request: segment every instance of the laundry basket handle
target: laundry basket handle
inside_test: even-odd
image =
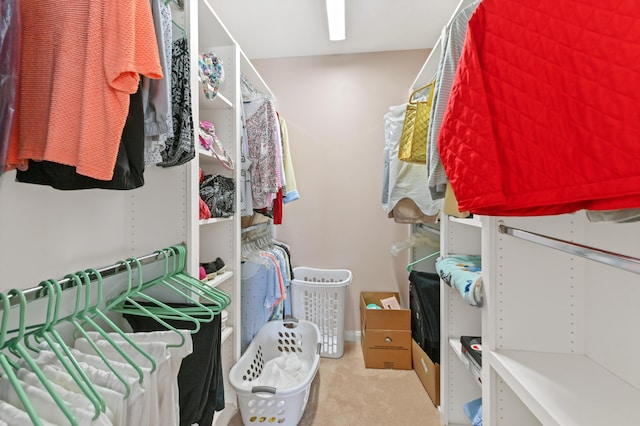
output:
[[[256,386],[252,388],[251,392],[254,393],[267,393],[276,394],[276,389],[275,387],[267,386]]]
[[[283,326],[287,328],[296,328],[298,325],[299,321],[298,319],[293,317],[291,317],[283,319]]]

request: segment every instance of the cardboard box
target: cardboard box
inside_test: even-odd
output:
[[[412,366],[411,341],[411,314],[409,309],[383,309],[379,310],[366,308],[367,304],[374,303],[381,306],[381,299],[395,296],[400,302],[399,294],[391,292],[361,292],[360,301],[361,325],[361,343],[365,365],[368,368],[411,370]]]
[[[440,402],[440,366],[436,363],[434,364],[427,354],[422,349],[416,341],[412,339],[412,345],[413,367],[415,371],[432,401],[435,406],[439,406]]]

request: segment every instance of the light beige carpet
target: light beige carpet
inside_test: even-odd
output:
[[[437,408],[433,405],[415,372],[411,370],[386,370],[365,368],[361,349],[359,342],[345,342],[345,353],[341,359],[321,358],[319,370],[312,384],[308,403],[299,426],[314,426],[371,425],[381,426],[401,425],[440,426],[440,418]],[[242,421],[239,412],[230,421],[229,426],[242,426]]]

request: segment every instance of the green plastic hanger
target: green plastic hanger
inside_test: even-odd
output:
[[[128,274],[128,288],[118,296],[107,303],[106,309],[114,312],[127,313],[151,317],[156,321],[168,329],[179,333],[182,340],[184,337],[177,329],[163,319],[180,320],[187,321],[193,323],[196,331],[200,329],[200,322],[198,319],[188,315],[152,297],[141,292],[143,282],[141,267],[137,259],[127,259],[127,261],[120,262],[127,268]],[[131,262],[137,263],[138,267],[138,288],[132,288],[132,273]],[[151,306],[140,304],[136,298],[140,299],[141,302],[149,302]]]
[[[129,305],[118,305],[116,310],[122,313],[127,313],[135,315],[140,315],[149,316],[162,325],[168,330],[176,333],[179,337],[179,342],[173,344],[168,342],[167,347],[179,347],[183,346],[186,340],[184,334],[174,326],[164,320],[186,320],[193,323],[196,330],[200,328],[200,321],[196,318],[190,315],[185,314],[182,309],[174,308],[154,299],[156,306],[143,305],[141,310],[139,303],[133,306]],[[142,272],[142,266],[139,260],[134,258],[128,258],[127,262],[135,263],[138,269],[138,287],[134,290],[130,290],[130,295],[138,295],[142,288],[143,281]],[[190,296],[174,288],[178,293],[187,298],[191,297]],[[207,311],[212,320],[213,314],[209,311]],[[149,300],[147,295],[142,295],[145,299]],[[165,276],[168,270],[165,264]],[[207,308],[203,306],[201,307],[206,310]],[[165,306],[169,307],[168,311]]]
[[[92,315],[97,317],[106,323],[112,330],[150,362],[151,366],[151,373],[156,370],[156,360],[144,350],[134,341],[101,310],[103,294],[102,287],[103,284],[101,275],[94,269],[88,270],[98,277],[97,282],[97,299],[95,304],[87,309],[86,315]],[[85,281],[85,287],[89,288],[91,281],[89,275],[86,271],[76,273],[82,275]],[[110,339],[111,344],[118,344]],[[87,316],[83,316],[84,319]]]
[[[96,354],[116,377],[125,385],[125,397],[128,397],[130,393],[130,388],[127,381],[117,369],[112,365],[112,361],[104,354],[87,333],[83,325],[78,318],[81,314],[82,311],[88,309],[87,302],[85,302],[85,306],[81,311],[80,306],[83,287],[77,287],[76,290],[75,309],[73,314],[64,318],[63,319],[71,323],[75,327],[74,338],[76,338],[80,335],[85,338]],[[141,369],[134,363],[133,365],[139,377],[139,382],[142,383],[144,379],[144,375]]]
[[[220,299],[216,299],[217,294],[208,290],[212,290],[198,280],[196,284],[184,279],[180,273],[184,266],[179,260],[178,256],[169,256],[173,251],[172,247],[155,252],[158,256],[162,255],[164,259],[164,264],[165,268],[164,275],[151,281],[145,283],[139,290],[141,292],[154,286],[161,285],[170,288],[186,299],[190,301],[192,306],[181,306],[178,310],[183,314],[191,315],[198,323],[203,322],[210,322],[221,310],[224,304],[220,303]],[[160,306],[147,308],[157,315],[164,316],[165,314]],[[173,267],[169,269],[169,259],[173,258]],[[210,303],[204,306],[200,300],[201,298]],[[199,326],[190,332],[197,333]],[[185,291],[181,290],[182,287]]]
[[[195,292],[201,297],[210,302],[215,313],[218,314],[226,307],[230,304],[231,300],[230,296],[218,289],[210,286],[185,272],[186,262],[186,247],[178,245],[166,249],[174,254],[174,278],[188,286],[190,290]]]
[[[21,385],[12,365],[10,360],[4,352],[0,351],[0,366],[5,373],[23,406],[24,411],[26,412],[34,425],[41,426],[42,422]],[[0,348],[6,348],[7,328],[9,319],[10,307],[9,299],[4,293],[0,293],[0,298],[2,302],[3,309],[2,322],[0,325]]]
[[[407,271],[410,272],[412,271],[412,267],[417,264],[423,261],[439,255],[441,253],[438,251],[435,252],[427,256],[410,263],[407,266]]]
[[[189,312],[193,314],[199,314],[198,319],[202,322],[209,322],[214,319],[215,314],[211,308],[202,304],[198,298],[194,298],[192,290],[181,281],[178,276],[178,264],[177,259],[173,256],[173,266],[169,269],[169,257],[166,249],[155,253],[164,255],[164,261],[165,271],[163,276],[157,279],[147,283],[142,287],[140,291],[147,289],[156,285],[163,285],[172,289],[193,305],[191,309],[185,309],[184,307],[176,308],[182,312]]]
[[[81,323],[77,321],[76,317],[77,317],[80,311],[80,302],[82,295],[82,287],[76,287],[75,311],[69,316],[66,319],[76,325],[76,331],[74,331],[74,338],[77,338],[77,331],[87,339],[94,350],[109,369],[123,385],[125,389],[124,399],[126,399],[130,395],[131,389],[128,382],[119,371],[111,364],[111,360],[102,353],[102,352],[89,337]]]
[[[69,274],[65,277],[71,278],[78,288],[78,292],[84,288],[85,300],[84,310],[82,309],[75,315],[75,320],[79,320],[81,330],[79,330],[92,348],[96,350],[97,346],[84,330],[84,326],[88,324],[104,338],[115,350],[129,364],[135,369],[139,376],[139,382],[142,383],[144,379],[144,373],[142,369],[121,346],[110,337],[106,331],[93,320],[92,315],[96,312],[100,312],[95,310],[89,311],[92,309],[91,302],[91,287],[89,275],[84,272],[80,272],[75,274]],[[136,345],[133,346],[146,358],[151,362],[152,367],[152,371],[155,370],[155,360],[147,353]],[[97,273],[98,291],[98,301],[100,301],[102,289],[101,285],[102,281],[101,275]],[[119,330],[119,328],[105,316],[100,319],[106,319],[107,324]],[[86,279],[83,285],[79,275],[86,274]]]
[[[139,291],[143,291],[157,285],[162,285],[170,288],[190,302],[194,306],[177,308],[179,311],[196,317],[199,322],[211,322],[217,313],[217,301],[209,300],[216,305],[211,306],[203,305],[199,298],[203,298],[208,301],[210,298],[204,296],[190,285],[182,280],[179,276],[179,267],[178,260],[173,255],[173,267],[169,268],[169,260],[171,257],[168,253],[171,249],[164,249],[155,253],[159,255],[163,255],[165,268],[164,275],[143,285]],[[153,311],[158,314],[158,309]],[[198,297],[194,299],[194,293]]]
[[[98,418],[100,413],[104,413],[106,409],[106,405],[104,400],[93,385],[82,368],[80,366],[61,336],[54,327],[58,322],[58,318],[60,303],[62,296],[62,291],[58,282],[54,280],[42,281],[40,285],[46,288],[49,296],[49,301],[46,316],[45,324],[39,329],[32,333],[46,341],[49,347],[56,355],[60,362],[81,390],[93,404],[95,410],[94,421]]]
[[[46,377],[40,368],[30,355],[27,349],[22,345],[25,333],[26,298],[20,290],[12,289],[7,293],[11,296],[18,297],[19,303],[19,326],[17,336],[5,342],[6,347],[17,357],[23,360],[36,375],[52,398],[63,414],[69,421],[72,426],[79,426],[75,416],[54,389],[51,383]]]

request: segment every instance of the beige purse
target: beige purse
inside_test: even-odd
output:
[[[415,163],[426,164],[427,150],[427,136],[429,127],[431,107],[433,99],[435,84],[435,80],[430,83],[417,89],[411,94],[407,108],[400,140],[398,158],[403,161]],[[413,96],[429,88],[429,94],[426,101],[415,101]]]
[[[469,217],[471,213],[468,211],[460,212],[458,209],[458,205],[457,200],[450,183],[447,183],[445,195],[444,200],[444,204],[443,209],[444,213],[453,216],[460,218],[464,218]]]

